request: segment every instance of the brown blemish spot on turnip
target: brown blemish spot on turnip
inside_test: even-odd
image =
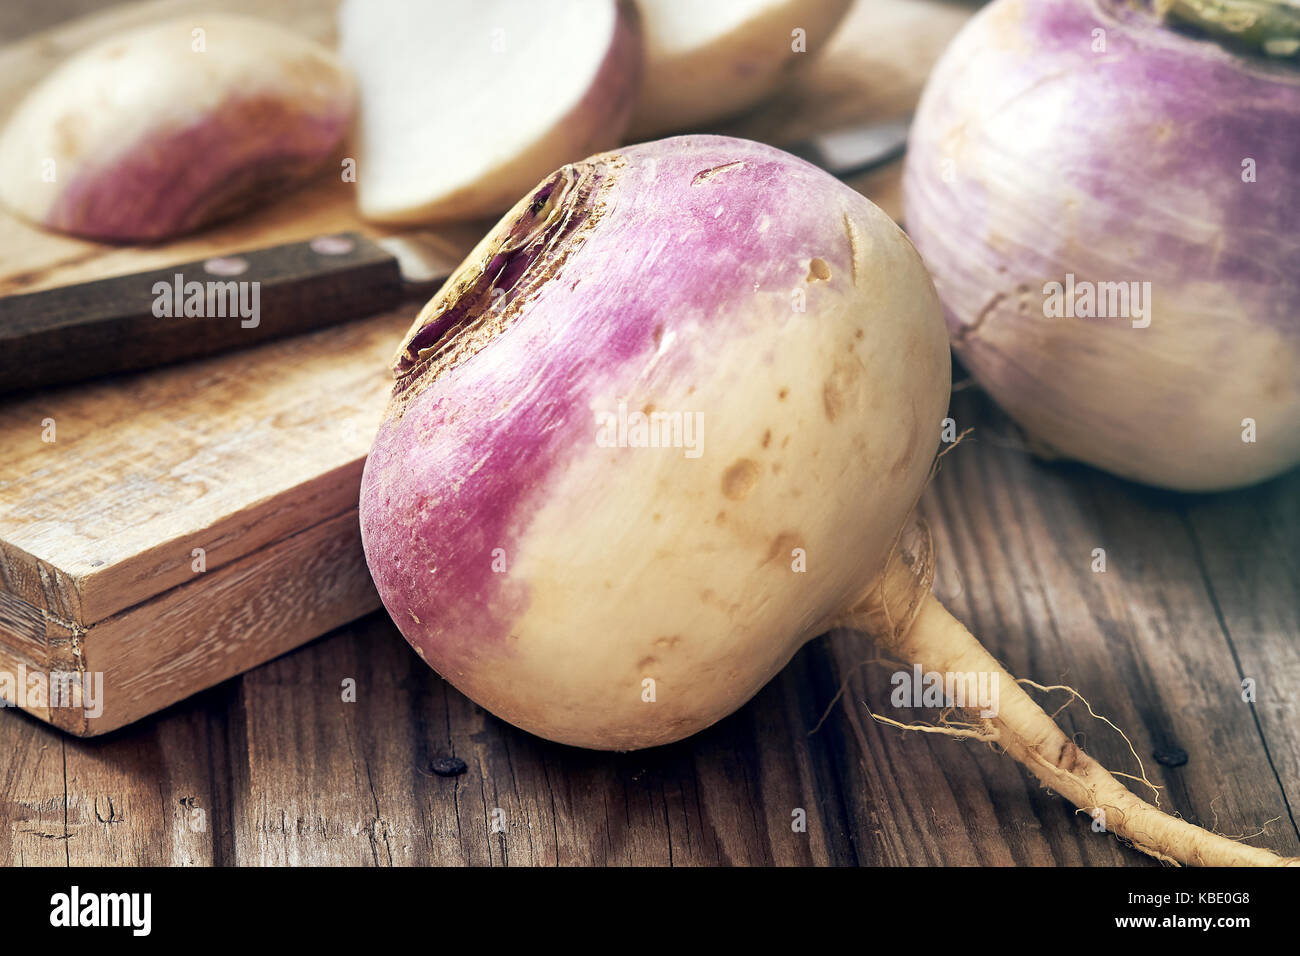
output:
[[[759,468],[753,460],[744,458],[736,461],[724,472],[721,485],[724,496],[732,500],[742,500],[750,494],[758,480],[759,474]]]
[[[726,511],[719,511],[715,518],[715,524],[721,524],[725,523],[726,517]]]
[[[652,335],[652,339],[656,350],[660,347],[664,332],[663,324],[659,324],[655,326]]]
[[[789,388],[782,388],[778,393],[778,400],[784,401],[787,397],[789,393]]]
[[[843,407],[844,399],[832,379],[827,379],[823,386],[823,403],[825,415],[828,421],[833,424]]]
[[[657,657],[652,656],[646,656],[637,663],[637,670],[643,672],[652,666],[658,663]]]
[[[654,412],[656,406],[652,403],[648,403],[642,407],[641,411],[644,415],[648,416]]]
[[[791,436],[787,435],[783,440],[781,446],[782,449],[786,448],[790,442]]]
[[[847,396],[861,373],[862,366],[856,361],[845,359],[836,359],[830,374],[823,383],[823,406],[827,420],[833,423],[847,404]]]
[[[770,429],[766,429],[764,433],[761,444],[764,449],[768,448],[771,442],[772,434]]]
[[[891,478],[901,478],[906,472],[914,457],[916,449],[915,441],[913,436],[905,445],[899,457],[891,467],[890,474]]]
[[[706,169],[696,173],[691,182],[692,187],[700,186],[706,184],[716,176],[727,171],[744,166],[744,161],[737,161]]]
[[[681,635],[673,635],[657,638],[654,642],[654,646],[661,648],[671,648],[676,646],[681,640]]]
[[[805,281],[809,283],[820,280],[821,281],[829,280],[831,276],[829,265],[822,259],[818,257],[813,257],[809,263],[809,271]]]
[[[784,555],[790,555],[795,548],[799,547],[798,537],[794,532],[786,531],[779,534],[772,542],[766,558],[760,563],[761,567],[779,560]]]
[[[774,462],[771,467],[772,475],[778,475],[782,472],[782,468],[779,462]]]
[[[652,518],[653,522],[661,522],[662,518],[660,513],[653,513]]]

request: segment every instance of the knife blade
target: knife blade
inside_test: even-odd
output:
[[[787,151],[820,167],[840,178],[849,178],[891,162],[904,154],[910,118],[861,123],[821,133],[808,139],[784,146]]]

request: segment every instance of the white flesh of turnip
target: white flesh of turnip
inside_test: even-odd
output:
[[[500,213],[543,175],[561,165],[616,143],[625,127],[640,79],[642,57],[638,17],[629,0],[596,0],[580,3],[541,3],[530,0],[477,0],[473,3],[412,3],[405,0],[345,0],[340,9],[340,51],[357,75],[361,98],[358,197],[363,216],[380,222],[409,223],[454,220]]]

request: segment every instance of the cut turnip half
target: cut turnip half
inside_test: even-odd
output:
[[[224,14],[196,14],[115,34],[73,56],[48,76],[18,106],[0,138],[0,198],[10,210],[42,226],[90,238],[118,241],[154,241],[185,233],[263,201],[314,173],[335,151],[353,121],[353,83],[333,53],[310,40],[263,21]]]
[[[714,0],[708,4],[692,0],[640,0],[646,44],[645,77],[628,136],[633,140],[643,140],[667,133],[694,129],[743,112],[777,89],[803,57],[817,54],[850,6],[850,0]]]
[[[541,177],[557,167],[619,142],[639,88],[642,58],[639,18],[630,0],[591,0],[581,3],[536,3],[529,0],[480,0],[472,4],[417,4],[399,0],[345,0],[340,9],[340,48],[358,77],[361,100],[358,193],[361,215],[380,222],[409,223],[465,219],[502,212]]]

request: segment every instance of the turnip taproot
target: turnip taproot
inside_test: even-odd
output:
[[[366,558],[383,602],[408,641],[441,674],[496,715],[544,737],[583,747],[626,750],[671,742],[697,732],[743,705],[809,639],[839,624],[867,629],[897,658],[930,670],[1000,674],[1002,708],[981,726],[1044,781],[1082,806],[1115,808],[1109,827],[1160,856],[1206,862],[1274,861],[1272,854],[1207,834],[1141,803],[1075,746],[929,593],[929,559],[902,532],[931,471],[949,391],[949,354],[938,299],[915,251],[891,220],[861,195],[814,167],[766,145],[701,135],[642,144],[564,167],[520,200],[418,316],[397,356],[393,396],[365,467],[359,512]]]
[[[645,76],[628,135],[634,140],[697,128],[741,113],[777,89],[801,57],[816,55],[848,9],[851,0],[713,0],[707,4],[694,0],[639,0],[646,42]]]
[[[904,184],[905,223],[935,280],[958,354],[979,382],[1041,445],[1132,479],[1177,489],[1210,490],[1250,484],[1300,463],[1300,68],[1173,30],[1137,5],[1101,0],[997,0],[976,15],[941,58],[927,85],[911,132]],[[1216,3],[1175,5],[1217,11],[1233,6]],[[1240,24],[1258,23],[1263,1]]]
[[[399,223],[442,221],[499,214],[542,176],[561,165],[617,143],[626,126],[640,84],[643,55],[639,21],[633,0],[590,0],[580,3],[521,0],[476,0],[472,3],[414,3],[407,0],[345,0],[339,11],[340,52],[357,75],[360,93],[358,196],[361,215],[374,220]]]
[[[155,24],[114,35],[75,55],[39,84],[18,107],[0,137],[0,199],[12,210],[43,226],[90,238],[123,241],[158,240],[184,233],[263,201],[315,172],[339,145],[352,121],[354,94],[351,80],[331,51],[272,24],[237,16],[213,13]]]

